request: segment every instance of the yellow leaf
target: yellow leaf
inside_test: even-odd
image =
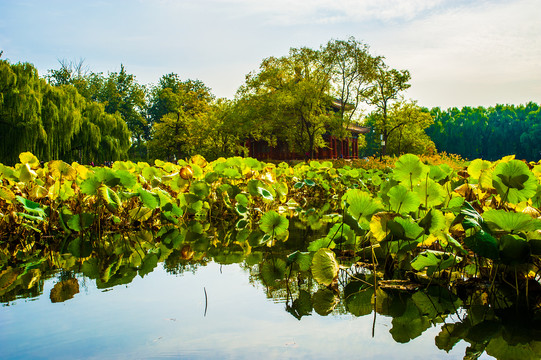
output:
[[[21,164],[27,164],[33,169],[37,168],[40,164],[38,158],[30,152],[24,152],[19,155],[19,157]]]

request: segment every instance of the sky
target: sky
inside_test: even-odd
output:
[[[91,0],[0,0],[0,50],[11,63],[30,62],[38,69],[40,76],[60,67],[59,61],[82,61],[91,72],[119,72],[121,63],[142,84],[156,84],[162,75],[176,73],[183,79],[199,79],[212,89],[214,96],[232,99],[248,73],[257,70],[262,60],[270,56],[286,56],[290,48],[307,47],[316,49],[333,39],[346,39],[352,36],[369,46],[371,54],[385,57],[385,62],[392,68],[411,72],[411,88],[404,93],[405,98],[417,101],[419,105],[429,107],[493,106],[497,104],[524,104],[530,101],[541,103],[541,0]]]

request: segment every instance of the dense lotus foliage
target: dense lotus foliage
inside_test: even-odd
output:
[[[540,270],[541,244],[541,164],[520,161],[511,156],[494,162],[477,159],[461,169],[444,164],[428,165],[412,154],[401,156],[393,166],[365,169],[314,161],[295,165],[266,163],[250,158],[222,158],[209,163],[200,155],[173,163],[158,161],[153,164],[116,161],[111,168],[85,166],[58,160],[42,163],[31,153],[22,153],[15,167],[0,165],[0,300],[4,302],[22,296],[35,296],[42,291],[43,281],[61,270],[60,280],[50,292],[51,302],[67,301],[80,291],[76,273],[95,280],[99,289],[129,283],[138,275],[144,277],[161,262],[168,272],[180,272],[214,261],[222,264],[243,263],[266,288],[270,296],[284,296],[287,311],[299,319],[314,312],[323,315],[342,310],[360,317],[374,312],[393,317],[392,337],[398,342],[408,342],[436,323],[445,322],[435,344],[447,352],[462,338],[470,343],[466,356],[486,353],[505,359],[520,353],[525,358],[537,358],[539,342],[534,333],[541,323],[537,309],[541,302]],[[444,322],[461,307],[468,312],[457,321]],[[523,308],[516,319],[517,305]]]
[[[404,155],[385,170],[367,170],[344,166],[336,169],[331,162],[312,162],[294,165],[265,163],[251,158],[222,158],[209,163],[200,155],[173,163],[158,161],[152,166],[146,163],[115,162],[112,167],[93,167],[57,160],[42,164],[32,153],[22,153],[16,167],[0,166],[0,230],[3,259],[19,258],[36,249],[78,254],[82,262],[105,235],[148,231],[165,245],[174,248],[190,245],[194,233],[200,235],[210,228],[233,228],[227,235],[227,242],[236,245],[246,254],[258,246],[271,247],[288,240],[292,220],[299,226],[323,232],[321,237],[298,249],[301,253],[291,257],[288,265],[310,264],[316,281],[330,286],[340,273],[336,255],[344,256],[377,269],[378,278],[392,278],[409,273],[417,280],[454,282],[474,278],[513,283],[517,292],[528,285],[528,279],[538,280],[541,250],[541,184],[541,165],[519,161],[510,156],[494,162],[477,159],[458,171],[447,165],[427,165],[411,154]],[[226,240],[207,235],[213,242]]]

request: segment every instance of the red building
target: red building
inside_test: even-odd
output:
[[[336,159],[340,158],[349,159],[358,159],[358,139],[360,134],[365,134],[369,132],[370,128],[355,125],[351,125],[347,127],[350,135],[344,139],[340,139],[328,133],[322,136],[328,145],[315,151],[314,159]],[[273,147],[270,146],[264,141],[247,140],[245,144],[249,151],[249,156],[261,160],[301,160],[306,158],[305,154],[300,154],[290,151],[287,143],[279,141],[277,145]]]

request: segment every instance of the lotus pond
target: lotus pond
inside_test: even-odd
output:
[[[31,153],[23,153],[15,167],[0,165],[0,313],[2,357],[11,358],[273,358],[328,358],[332,356],[371,358],[457,358],[538,359],[541,355],[541,220],[541,164],[522,162],[509,157],[493,162],[477,159],[464,168],[426,164],[413,155],[406,155],[384,170],[368,170],[314,161],[293,166],[283,163],[275,165],[248,158],[219,159],[210,163],[199,156],[174,164],[157,161],[153,166],[145,163],[117,162],[111,168],[91,167],[57,161],[42,164]]]

